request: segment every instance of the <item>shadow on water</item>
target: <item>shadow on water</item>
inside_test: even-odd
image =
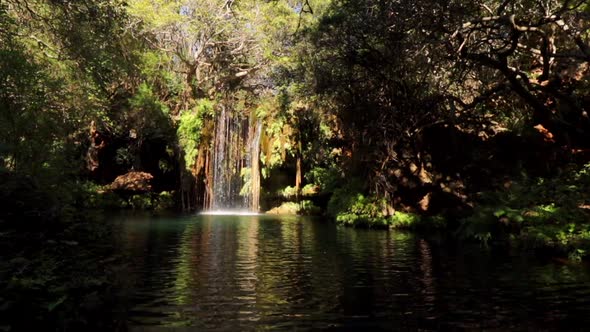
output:
[[[437,330],[507,330],[527,330],[580,329],[590,323],[590,273],[585,266],[542,263],[530,257],[492,254],[479,248],[456,248],[430,242],[411,233],[356,230],[298,217],[201,215],[172,218],[129,217],[121,222],[123,248],[130,256],[131,310],[128,321],[131,331],[274,330]]]

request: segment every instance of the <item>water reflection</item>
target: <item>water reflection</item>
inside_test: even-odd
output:
[[[477,248],[469,250],[433,244],[414,235],[406,233],[353,230],[302,218],[277,218],[266,216],[199,216],[175,218],[127,218],[121,224],[124,241],[123,245],[130,257],[130,277],[134,282],[129,325],[133,331],[155,331],[165,327],[180,331],[286,329],[374,330],[505,329],[547,329],[583,326],[590,322],[590,276],[587,269],[581,266],[563,266],[532,261],[528,258],[487,252]]]

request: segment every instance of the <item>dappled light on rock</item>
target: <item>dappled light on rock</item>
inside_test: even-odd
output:
[[[110,190],[117,191],[144,192],[149,192],[152,188],[150,181],[154,178],[151,174],[143,172],[130,172],[123,175],[119,176],[111,183]]]

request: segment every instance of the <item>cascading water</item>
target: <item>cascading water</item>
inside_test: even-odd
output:
[[[245,210],[258,211],[259,189],[260,183],[258,161],[260,150],[260,137],[262,125],[259,120],[252,129],[249,125],[249,119],[233,113],[222,106],[217,119],[214,146],[211,159],[213,163],[212,168],[213,176],[212,191],[212,197],[209,209],[213,211],[228,210]],[[243,169],[250,169],[250,177],[247,184],[250,188],[243,188],[245,183]]]
[[[260,189],[260,166],[259,162],[260,150],[260,142],[262,130],[262,121],[258,120],[254,129],[252,137],[250,140],[250,170],[251,196],[250,207],[252,211],[259,211]]]

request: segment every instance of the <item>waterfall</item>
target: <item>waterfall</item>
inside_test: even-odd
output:
[[[260,191],[260,142],[262,130],[262,121],[258,119],[252,137],[250,141],[250,166],[251,196],[250,209],[253,211],[259,211]]]
[[[260,152],[259,145],[262,125],[259,121],[251,128],[248,118],[232,112],[222,105],[216,120],[216,126],[211,159],[213,176],[211,205],[210,210],[249,210],[258,211],[259,191],[260,181],[258,160]],[[245,183],[243,173],[244,169],[249,169],[249,177]],[[245,184],[250,187],[242,190]]]

